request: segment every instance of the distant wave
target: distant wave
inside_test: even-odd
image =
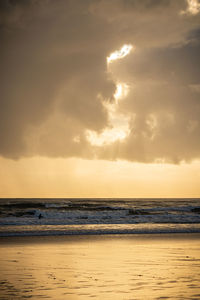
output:
[[[95,230],[96,234],[117,233],[135,233],[180,232],[199,232],[200,216],[200,199],[0,199],[0,235],[13,234],[20,233],[21,235],[33,233],[33,229],[36,234],[47,234],[49,227],[42,226],[52,226],[50,230],[51,234],[75,234],[79,233],[89,234]],[[82,229],[69,231],[73,226],[87,226]],[[24,229],[29,225],[29,230]],[[60,226],[66,226],[62,230]],[[37,226],[37,230],[34,230],[35,226]]]

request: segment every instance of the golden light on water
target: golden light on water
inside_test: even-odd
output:
[[[28,298],[39,299],[43,298],[54,299],[88,299],[92,298],[113,300],[118,299],[199,299],[199,284],[200,276],[199,272],[200,246],[198,237],[176,237],[167,235],[163,239],[160,235],[150,236],[111,236],[39,237],[32,237],[31,241],[22,237],[20,241],[14,240],[7,244],[2,242],[0,260],[1,266],[0,279],[2,283],[1,299],[21,299]]]

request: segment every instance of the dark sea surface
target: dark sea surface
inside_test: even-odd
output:
[[[0,236],[27,235],[54,235],[89,234],[107,234],[138,233],[189,233],[200,232],[200,199],[195,198],[165,199],[160,199],[112,198],[104,198],[100,199],[84,198],[73,199],[65,198],[30,198],[10,199],[2,198],[0,201]]]

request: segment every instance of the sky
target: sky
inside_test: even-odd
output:
[[[1,0],[0,6],[0,197],[200,197],[200,27],[200,0],[60,0]]]

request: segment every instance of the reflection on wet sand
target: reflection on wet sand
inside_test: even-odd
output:
[[[99,299],[200,299],[200,236],[195,234],[175,235],[146,235],[86,236],[34,237],[0,238],[0,299],[43,299],[67,299],[71,300],[95,298]]]

